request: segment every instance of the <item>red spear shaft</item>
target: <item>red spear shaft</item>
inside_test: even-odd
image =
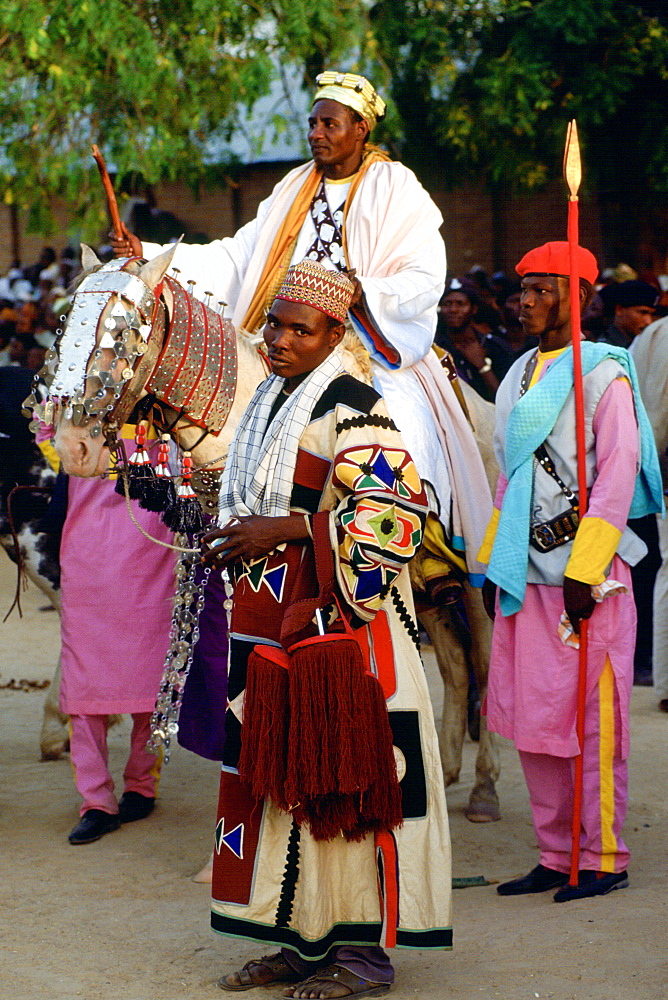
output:
[[[568,128],[564,160],[564,175],[569,191],[568,214],[568,234],[570,273],[569,284],[572,337],[576,442],[579,504],[579,518],[583,518],[587,509],[587,488],[584,401],[581,349],[580,306],[580,289],[577,250],[579,243],[578,191],[581,180],[581,163],[576,121],[572,119]],[[588,645],[588,621],[580,620],[576,729],[580,751],[575,761],[571,861],[569,884],[574,886],[578,884],[583,789],[583,757]]]

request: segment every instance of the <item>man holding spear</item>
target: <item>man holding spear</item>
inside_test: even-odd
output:
[[[628,352],[606,345],[581,342],[578,314],[577,334],[581,366],[574,359],[573,311],[568,276],[575,286],[577,307],[587,304],[599,270],[589,250],[555,241],[528,252],[515,268],[522,278],[520,319],[526,334],[539,336],[539,349],[515,362],[498,391],[495,445],[501,471],[492,520],[479,558],[489,566],[483,591],[488,611],[495,622],[487,701],[488,727],[515,742],[525,774],[540,853],[539,864],[527,875],[497,887],[502,896],[557,890],[555,901],[599,895],[627,885],[628,851],[621,837],[627,799],[628,712],[633,676],[635,613],[629,568],[644,555],[644,544],[626,527],[627,517],[662,510],[662,491],[655,448]],[[585,639],[588,625],[588,647],[583,664],[582,699],[578,705],[579,638]],[[586,482],[584,514],[578,479],[578,436]],[[579,366],[582,433],[576,435],[576,405]],[[574,811],[578,836],[572,837]],[[568,884],[573,857],[576,871]]]

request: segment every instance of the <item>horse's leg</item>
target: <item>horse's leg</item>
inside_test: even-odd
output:
[[[495,784],[498,779],[500,768],[498,747],[494,735],[487,730],[486,716],[481,715],[480,724],[480,736],[475,768],[475,781],[465,814],[471,822],[489,822],[500,819],[500,809]],[[480,589],[465,584],[464,602],[471,632],[470,659],[482,705],[486,692],[491,643],[492,625],[485,612]]]
[[[442,609],[426,608],[418,612],[418,618],[428,633],[433,644],[439,669],[444,685],[444,704],[439,736],[439,746],[445,786],[458,782],[462,760],[462,751],[467,719],[468,665],[464,647],[461,622],[446,608]]]
[[[68,717],[60,711],[59,702],[61,675],[61,661],[59,657],[55,673],[50,685],[44,702],[42,727],[40,737],[41,758],[43,761],[59,759],[60,755],[69,748],[69,740]]]

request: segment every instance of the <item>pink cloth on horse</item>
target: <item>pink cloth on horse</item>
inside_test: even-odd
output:
[[[575,728],[579,652],[561,643],[557,629],[564,606],[562,587],[528,584],[522,609],[506,619],[496,610],[486,704],[488,729],[512,740],[518,750],[561,757],[577,756],[579,749]],[[627,382],[617,380],[608,387],[597,407],[593,425],[596,437],[597,477],[592,488],[588,513],[621,528],[625,525],[634,488],[638,445],[631,431],[636,425],[632,396]],[[629,746],[628,713],[633,677],[636,613],[631,593],[607,598],[595,608],[589,624],[588,692],[597,684],[608,654],[611,660],[621,712],[621,758],[627,759]],[[608,575],[632,589],[630,568],[616,555]],[[494,506],[500,507],[505,483],[500,479]]]
[[[62,620],[62,661],[61,710],[76,715],[152,712],[167,650],[175,585],[174,574],[175,553],[146,539],[130,519],[124,498],[115,493],[113,481],[69,478],[68,509],[61,542]],[[133,512],[145,531],[170,544],[174,538],[157,514],[144,511],[132,501]],[[128,442],[130,454],[135,446]]]

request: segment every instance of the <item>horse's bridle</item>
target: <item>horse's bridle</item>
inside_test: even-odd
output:
[[[65,415],[76,425],[88,425],[92,437],[104,434],[105,442],[110,445],[119,429],[131,413],[163,347],[165,328],[165,306],[161,299],[162,281],[154,291],[137,275],[126,269],[132,260],[113,261],[86,277],[76,292],[66,324],[77,329],[76,336],[65,337],[62,328],[53,347],[47,352],[44,366],[37,376],[45,382],[49,395],[41,404],[33,393],[24,403],[36,419],[48,424],[54,423],[61,407],[65,406]],[[104,348],[112,349],[115,355],[111,365],[124,364],[120,379],[114,378],[112,371],[99,368]],[[114,338],[110,332],[115,326],[112,316],[123,317],[125,325]],[[104,332],[99,328],[111,296],[116,296],[116,301],[104,322]],[[110,391],[113,399],[107,402]]]

